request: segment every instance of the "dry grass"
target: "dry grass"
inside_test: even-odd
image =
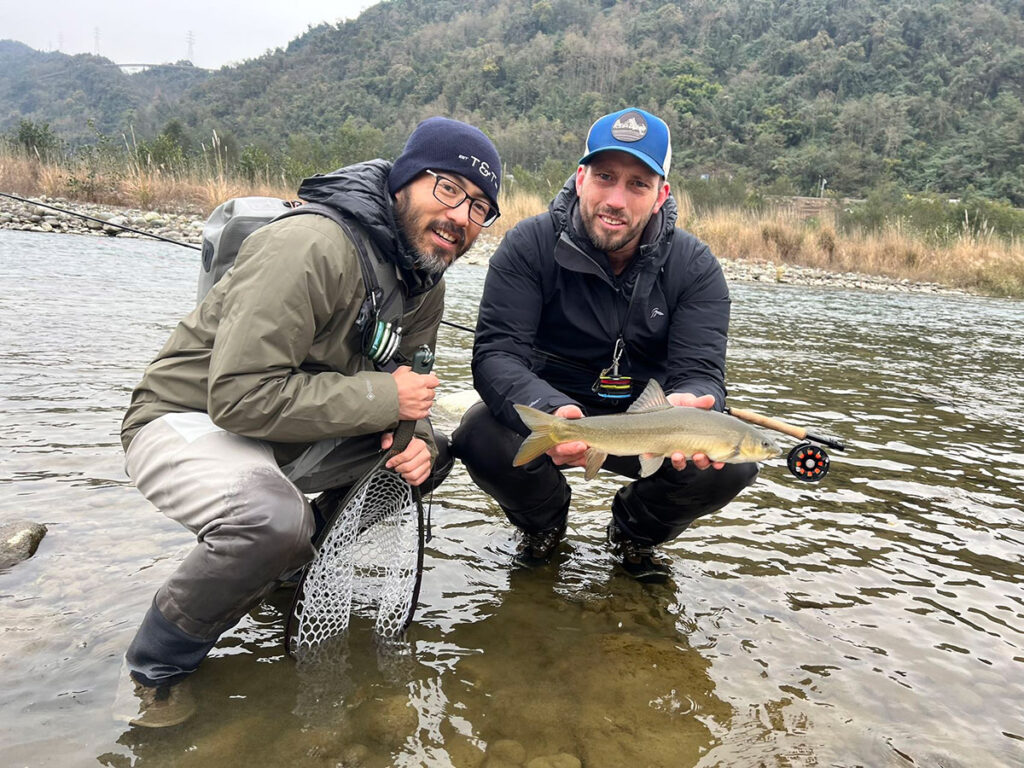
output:
[[[285,186],[266,183],[252,184],[220,172],[210,173],[170,171],[130,162],[124,167],[98,169],[83,162],[60,165],[44,163],[23,156],[0,153],[0,190],[13,192],[22,195],[43,195],[100,204],[170,211],[192,210],[206,215],[218,204],[232,197],[246,195],[262,195],[286,198],[294,197],[294,190]]]
[[[793,214],[778,212],[760,215],[732,210],[720,210],[697,218],[690,222],[690,229],[708,244],[716,255],[729,259],[765,261],[777,264],[792,264],[842,272],[855,272],[923,282],[931,282],[997,296],[1024,297],[1024,243],[1017,240],[1008,243],[992,236],[981,237],[965,232],[947,246],[934,246],[896,226],[877,232],[839,233],[828,217],[812,227]]]
[[[499,199],[500,217],[487,231],[489,237],[500,238],[517,223],[522,220],[531,217],[547,210],[548,202],[538,195],[521,191],[501,192]]]
[[[41,194],[50,194],[44,191],[40,176],[42,169],[55,170],[53,166],[46,166],[23,157],[4,153],[0,155],[0,190],[23,195]]]
[[[1024,243],[1018,240],[1008,243],[994,237],[964,233],[948,246],[936,247],[894,225],[880,233],[840,233],[831,219],[824,215],[812,226],[793,213],[780,210],[761,215],[737,210],[721,210],[701,215],[695,214],[686,193],[678,194],[679,223],[707,242],[718,257],[815,267],[832,271],[867,273],[918,281],[933,282],[996,296],[1024,297]],[[28,196],[41,195],[105,204],[169,211],[188,210],[205,215],[223,201],[235,196],[262,195],[284,198],[294,197],[295,191],[283,183],[262,182],[254,184],[226,174],[218,163],[204,171],[176,172],[128,161],[118,167],[96,169],[83,162],[59,166],[0,150],[0,190]],[[547,210],[548,201],[537,194],[515,191],[503,193],[500,203],[503,214],[487,234],[497,240],[519,221]]]

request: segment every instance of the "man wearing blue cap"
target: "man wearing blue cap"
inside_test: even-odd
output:
[[[420,344],[434,348],[444,300],[443,273],[497,217],[501,164],[493,143],[477,128],[456,120],[436,116],[420,123],[393,164],[377,158],[303,181],[298,196],[334,214],[282,216],[252,233],[241,245],[233,266],[176,328],[135,389],[121,429],[128,474],[142,494],[162,513],[194,532],[197,544],[158,590],[126,654],[126,689],[117,711],[135,725],[160,728],[184,722],[195,709],[186,682],[220,638],[284,577],[313,558],[314,511],[304,493],[328,492],[328,498],[338,497],[393,442],[392,431],[401,420],[417,420],[416,437],[387,464],[413,485],[437,485],[451,468],[445,442],[426,422],[438,377],[412,371],[408,364]],[[363,270],[372,258],[391,285],[382,297],[369,297]],[[381,353],[371,342],[384,319],[399,329],[396,349]]]
[[[652,379],[658,380],[673,406],[723,409],[725,397],[724,372],[730,300],[722,270],[706,245],[675,226],[677,210],[667,179],[671,160],[670,131],[664,121],[641,109],[629,108],[601,117],[591,126],[578,168],[545,213],[522,222],[509,232],[490,261],[478,318],[472,364],[475,386],[483,401],[466,412],[451,446],[477,484],[496,499],[512,523],[523,532],[515,563],[528,568],[548,562],[565,534],[571,493],[560,469],[585,465],[586,443],[561,443],[520,468],[511,463],[528,430],[512,406],[522,404],[569,419],[625,411]],[[641,477],[638,457],[608,457],[602,468],[633,479],[613,496],[608,537],[626,572],[642,582],[665,582],[671,570],[653,548],[678,536],[696,518],[720,509],[756,478],[756,464],[713,464],[705,455],[675,453],[652,475]]]

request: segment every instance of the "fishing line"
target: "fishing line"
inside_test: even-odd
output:
[[[201,246],[199,246],[130,227],[125,225],[111,222],[68,209],[36,201],[10,193],[0,192],[0,197],[4,197],[24,203],[43,207],[73,216],[155,239],[195,250],[202,250]],[[442,319],[440,323],[469,333],[475,333],[474,329],[464,325]]]
[[[28,204],[34,205],[54,210],[62,213],[116,228],[184,247],[200,251],[202,247],[169,238],[153,233],[133,228],[122,224],[114,223],[71,210],[32,200],[9,193],[0,192],[0,196],[5,197]]]
[[[801,440],[817,442],[841,451],[845,450],[845,446],[839,439],[812,433],[802,428],[743,409],[728,408],[724,411],[745,421],[796,437]],[[94,217],[68,209],[36,201],[10,193],[0,192],[0,196],[28,204],[42,207],[137,234],[195,250],[202,250],[201,247],[170,238]],[[816,460],[818,468],[824,467],[818,478],[827,470],[827,455],[822,451],[814,454],[804,461],[808,463]],[[559,362],[579,365],[576,362],[560,355],[539,350],[534,350],[545,356]],[[473,334],[475,330],[465,325],[442,319],[439,323]],[[803,443],[796,448],[806,447],[807,443]],[[795,462],[795,458],[791,454],[791,464]],[[791,465],[791,471],[797,473]]]

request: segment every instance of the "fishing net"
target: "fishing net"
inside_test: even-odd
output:
[[[292,652],[300,656],[347,632],[352,613],[373,620],[376,635],[385,641],[399,638],[411,621],[417,598],[422,567],[422,508],[418,493],[393,471],[380,467],[352,490],[329,520],[318,544],[316,556],[307,568],[299,588],[289,624],[288,636]]]

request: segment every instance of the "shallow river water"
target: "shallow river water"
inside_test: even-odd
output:
[[[458,467],[433,499],[433,526],[418,614],[403,655],[379,654],[362,623],[354,626],[345,654],[319,670],[298,666],[281,652],[285,598],[271,600],[224,637],[194,679],[200,715],[186,726],[151,733],[118,724],[109,717],[124,651],[156,588],[192,546],[188,533],[163,518],[126,482],[117,435],[120,417],[142,369],[194,301],[196,262],[193,252],[161,243],[0,231],[0,522],[23,517],[48,525],[38,554],[0,574],[0,765],[11,766],[558,766],[1021,766],[1024,754],[1024,304],[996,300],[735,284],[729,360],[730,402],[847,439],[848,453],[832,452],[832,470],[819,485],[798,482],[779,459],[765,466],[757,483],[724,510],[700,521],[665,548],[674,569],[670,585],[643,588],[617,573],[602,540],[615,478],[573,476],[575,499],[567,544],[551,567],[525,573],[509,569],[516,538],[500,512]],[[469,334],[444,326],[437,358],[446,393],[468,386]],[[448,320],[470,325],[486,268],[460,265],[450,272]]]

